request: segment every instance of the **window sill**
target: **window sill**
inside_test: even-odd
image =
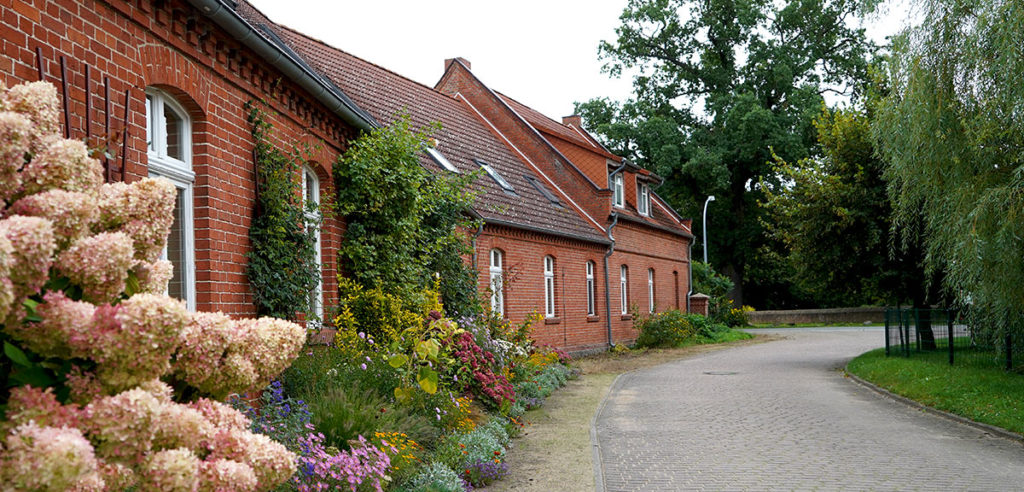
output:
[[[559,324],[561,323],[561,319],[557,317],[553,317],[549,318],[545,318],[543,322],[547,325]]]
[[[633,318],[633,316],[629,314],[623,314],[625,315],[621,315],[620,319],[623,320],[632,320]]]
[[[588,323],[589,322],[596,322],[600,321],[600,317],[595,315],[588,315],[586,319]]]

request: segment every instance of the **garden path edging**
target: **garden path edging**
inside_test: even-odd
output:
[[[604,473],[602,463],[602,456],[597,431],[597,419],[606,405],[608,399],[612,392],[612,388],[617,384],[622,376],[627,373],[619,373],[608,387],[606,393],[602,398],[590,421],[590,437],[592,453],[594,479],[596,492],[604,492]]]
[[[893,400],[928,413],[951,420],[955,422],[975,428],[998,437],[1024,444],[1024,435],[1019,434],[1000,427],[975,421],[965,417],[928,406],[906,397],[897,394],[863,379],[851,373],[846,368],[842,368],[844,375],[853,382]]]

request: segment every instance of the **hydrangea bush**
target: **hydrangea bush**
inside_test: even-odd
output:
[[[49,83],[35,83],[0,89],[0,334],[6,360],[0,360],[1,375],[13,389],[0,395],[7,408],[0,427],[0,483],[17,490],[267,490],[287,481],[296,470],[296,455],[269,437],[251,432],[249,418],[217,400],[233,393],[264,387],[294,359],[306,339],[304,327],[276,319],[233,320],[220,313],[189,313],[181,302],[165,295],[172,272],[170,263],[159,259],[171,227],[176,189],[164,179],[145,179],[131,183],[103,184],[102,169],[83,143],[60,138],[58,93]]]

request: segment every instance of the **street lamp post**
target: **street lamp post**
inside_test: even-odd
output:
[[[715,195],[711,195],[706,198],[703,210],[702,222],[704,231],[703,232],[703,256],[704,262],[706,265],[708,261],[707,254],[707,218],[706,220],[708,203],[715,200]]]

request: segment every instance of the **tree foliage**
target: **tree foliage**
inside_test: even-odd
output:
[[[908,238],[923,237],[928,268],[944,273],[946,288],[983,321],[976,326],[997,337],[1008,333],[1024,334],[1024,207],[1024,84],[1020,83],[1024,67],[1024,2],[1017,0],[924,0],[921,5],[924,21],[919,27],[904,32],[897,40],[889,71],[890,91],[878,104],[873,133],[888,164],[887,172],[897,222]]]
[[[303,164],[308,161],[300,148],[285,152],[275,147],[271,141],[273,127],[265,120],[258,103],[249,102],[247,107],[255,145],[255,156],[258,187],[257,209],[248,233],[253,247],[248,254],[248,276],[253,292],[258,314],[287,319],[293,319],[297,312],[310,313],[310,292],[314,292],[321,279],[316,246],[316,229],[320,227],[319,211],[315,203],[303,203],[301,178]]]
[[[785,185],[777,188],[767,188],[765,205],[772,217],[766,224],[767,231],[785,246],[785,258],[792,270],[794,283],[822,307],[891,304],[909,302],[923,303],[925,282],[916,248],[894,250],[891,222],[892,211],[887,195],[887,183],[883,177],[884,165],[876,156],[871,134],[868,112],[861,108],[834,110],[824,108],[814,123],[818,134],[819,156],[789,163],[777,157],[776,169]]]
[[[378,287],[411,300],[432,284],[434,273],[441,275],[441,294],[449,314],[472,314],[478,310],[472,273],[461,257],[470,252],[465,230],[476,228],[468,216],[476,194],[468,188],[477,175],[433,174],[421,165],[420,158],[430,133],[437,125],[412,131],[408,116],[404,115],[387,127],[377,129],[355,141],[334,167],[337,195],[337,210],[346,220],[347,229],[339,253],[345,271],[366,288]]]
[[[622,14],[617,40],[600,44],[599,53],[607,61],[605,68],[613,77],[631,70],[640,73],[634,78],[635,98],[622,104],[596,98],[576,108],[613,151],[631,158],[666,177],[666,184],[660,191],[684,214],[699,218],[706,195],[718,197],[708,210],[712,226],[708,251],[714,263],[737,283],[734,295],[742,301],[744,288],[753,304],[770,305],[779,288],[771,283],[779,276],[756,266],[757,262],[768,264],[758,256],[765,239],[760,220],[761,178],[772,179],[771,150],[789,162],[809,156],[816,137],[811,122],[819,110],[824,92],[851,93],[850,82],[865,78],[866,58],[873,48],[860,29],[850,28],[848,22],[858,14],[858,3],[852,0],[793,0],[783,3],[724,0],[630,0]]]

